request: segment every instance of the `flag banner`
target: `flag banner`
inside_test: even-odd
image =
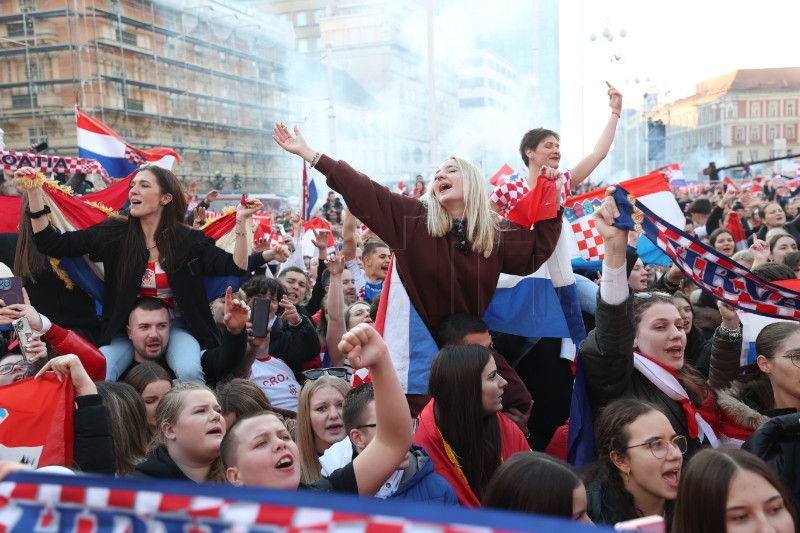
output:
[[[172,150],[167,148],[155,148],[144,150],[133,147],[108,126],[99,120],[87,114],[76,108],[76,112],[78,147],[79,156],[97,160],[112,178],[120,178],[128,176],[136,170],[142,164],[150,163],[171,170],[175,162],[180,162],[180,156]]]
[[[60,381],[51,371],[39,378],[28,378],[0,387],[0,459],[23,463],[36,467],[52,465],[73,465],[73,426],[74,392],[71,380],[67,379]]]
[[[0,195],[0,213],[3,213],[0,217],[0,232],[17,233],[20,217],[22,200],[22,196],[14,196]]]
[[[652,171],[655,173],[662,173],[668,181],[670,188],[678,188],[687,187],[687,182],[683,173],[679,165],[675,163],[668,165]]]
[[[229,206],[224,209],[221,216],[209,220],[201,229],[206,236],[215,240],[217,246],[233,255],[236,239],[236,207]],[[205,276],[205,285],[207,297],[211,301],[224,294],[229,285],[235,292],[246,279],[247,275],[239,277],[233,276]],[[245,238],[248,243],[253,243],[253,219],[249,218],[245,224]]]
[[[332,532],[369,533],[373,532],[402,533],[420,531],[430,533],[491,533],[532,531],[546,533],[614,531],[610,528],[596,528],[564,519],[492,510],[478,510],[321,492],[260,489],[164,480],[151,481],[93,476],[63,476],[41,473],[14,473],[0,484],[0,531],[11,533],[28,533],[32,531],[49,531],[67,533],[127,533],[144,532],[181,533]]]
[[[98,160],[81,154],[81,157],[67,157],[9,151],[0,151],[0,166],[5,170],[14,171],[20,168],[28,167],[44,173],[61,173],[70,174],[74,173],[97,174],[108,176],[104,168]]]
[[[438,346],[410,300],[395,265],[395,258],[393,254],[382,291],[374,328],[380,333],[387,345],[394,367],[404,391],[408,394],[428,394],[428,384],[431,364],[438,351]]]
[[[504,164],[489,180],[490,184],[494,186],[500,186],[507,182],[511,180],[512,175],[514,175],[514,169],[507,164]]]
[[[565,222],[572,228],[575,236],[572,254],[572,258],[581,257],[587,261],[598,261],[603,259],[603,242],[596,230],[592,216],[594,212],[602,203],[606,189],[600,189],[578,196],[570,198],[564,211]],[[685,220],[682,211],[669,187],[666,175],[660,171],[655,171],[650,174],[632,179],[619,184],[669,223],[682,228]],[[669,259],[655,246],[640,239],[638,246],[638,252],[644,264],[669,264]]]
[[[642,233],[668,255],[681,270],[698,286],[720,300],[741,310],[769,317],[800,320],[800,293],[763,280],[739,264],[689,235],[658,216],[634,195],[619,185],[614,194],[621,216],[614,225],[618,227]]]
[[[740,188],[736,184],[730,177],[726,176],[725,175],[724,180],[725,185],[733,189],[733,190],[737,192],[741,192]]]
[[[301,215],[304,221],[307,221],[311,219],[311,215],[318,199],[318,193],[315,181],[313,175],[309,175],[305,162],[303,162],[303,195],[301,211]]]

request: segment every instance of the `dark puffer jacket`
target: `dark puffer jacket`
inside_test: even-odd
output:
[[[742,448],[751,452],[763,459],[779,476],[784,485],[790,493],[797,509],[800,504],[800,412],[772,418],[757,429],[744,444]]]

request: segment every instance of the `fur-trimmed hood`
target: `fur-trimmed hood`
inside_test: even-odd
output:
[[[764,423],[771,418],[763,414],[753,405],[746,403],[746,399],[747,391],[743,388],[739,382],[735,382],[728,388],[717,392],[717,403],[724,416],[739,427],[745,430],[752,432]]]

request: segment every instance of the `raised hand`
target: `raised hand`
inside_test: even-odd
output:
[[[312,228],[315,237],[313,242],[314,246],[318,248],[320,252],[320,255],[324,257],[327,250],[329,240],[330,230],[326,229],[320,229]]]
[[[24,302],[23,304],[13,304],[6,306],[4,301],[0,299],[0,325],[5,325],[10,324],[13,320],[24,317],[28,319],[29,324],[34,331],[41,331],[43,327],[41,317],[37,310],[31,304],[26,290],[23,286],[22,291]]]
[[[336,248],[333,253],[329,255],[325,261],[326,267],[332,276],[338,275],[342,274],[344,270],[345,262],[344,258]]]
[[[293,126],[294,135],[293,137],[286,125],[282,123],[275,123],[273,138],[279,146],[280,146],[286,151],[293,154],[303,156],[304,152],[311,151],[301,133],[299,127]]]
[[[253,214],[264,208],[263,204],[260,199],[254,198],[248,198],[245,206],[241,203],[237,204],[237,210],[236,215],[237,219],[246,219],[252,217]]]
[[[295,306],[295,305],[290,302],[288,298],[284,295],[279,305],[283,310],[281,317],[282,320],[289,323],[290,325],[295,326],[299,325],[302,319]]]
[[[67,354],[52,359],[36,374],[36,378],[41,377],[46,371],[53,371],[56,375],[59,381],[63,381],[64,377],[69,376],[73,384],[77,396],[81,396],[98,393],[96,387],[86,371],[77,355],[71,354]]]
[[[246,302],[232,297],[232,287],[229,286],[226,291],[225,296],[224,310],[223,317],[223,321],[228,331],[233,334],[239,334],[246,327],[250,314],[250,309]]]
[[[719,300],[717,302],[717,306],[722,317],[722,326],[728,329],[738,329],[740,322],[735,308]]]
[[[619,114],[622,108],[622,94],[607,81],[606,80],[607,87],[608,85],[609,106],[612,110],[612,112]]]
[[[275,260],[282,263],[289,259],[290,255],[290,251],[286,245],[278,245],[271,249],[272,255],[271,260]]]
[[[204,202],[210,205],[217,198],[220,193],[216,190],[211,190],[206,196]]]
[[[754,237],[754,242],[749,248],[750,253],[753,255],[754,259],[753,267],[759,266],[768,262],[771,253],[769,243]]]
[[[201,228],[207,221],[207,217],[206,208],[200,207],[196,207],[198,208],[193,209],[193,213],[194,217],[193,222],[193,227],[197,229]]]
[[[348,360],[353,367],[357,369],[371,366],[378,362],[382,357],[388,357],[388,349],[384,341],[374,328],[368,324],[359,324],[343,335],[342,339],[338,345],[339,350]]]

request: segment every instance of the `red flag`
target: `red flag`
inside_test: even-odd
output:
[[[303,220],[308,220],[308,202],[309,198],[308,183],[308,177],[307,168],[304,160],[303,165],[302,190],[303,192],[302,198],[301,213]]]
[[[60,381],[51,371],[39,378],[28,378],[0,388],[0,458],[30,464],[37,467],[52,465],[60,465],[71,466],[73,462],[73,426],[74,392],[71,380]]]
[[[494,186],[498,186],[502,185],[507,182],[509,177],[514,174],[514,170],[507,164],[504,164],[490,179],[490,184]]]
[[[315,229],[318,230],[322,229],[329,230],[328,244],[328,248],[335,247],[335,240],[333,236],[332,232],[330,232],[331,227],[329,222],[319,217],[316,217],[302,224],[303,231],[307,231]]]
[[[728,216],[727,229],[732,233],[737,251],[748,249],[747,241],[747,237],[739,216],[736,211],[731,211]]]
[[[22,200],[22,196],[12,196],[0,195],[0,212],[4,215],[0,217],[0,232],[4,232],[17,233],[20,216]]]
[[[507,214],[507,218],[511,221],[523,227],[528,228],[540,221],[555,218],[558,212],[559,204],[557,197],[555,182],[548,179],[540,174],[532,191],[522,197]]]
[[[737,192],[741,192],[740,188],[733,181],[730,177],[726,176],[724,178],[724,182],[727,186],[731,188]]]

